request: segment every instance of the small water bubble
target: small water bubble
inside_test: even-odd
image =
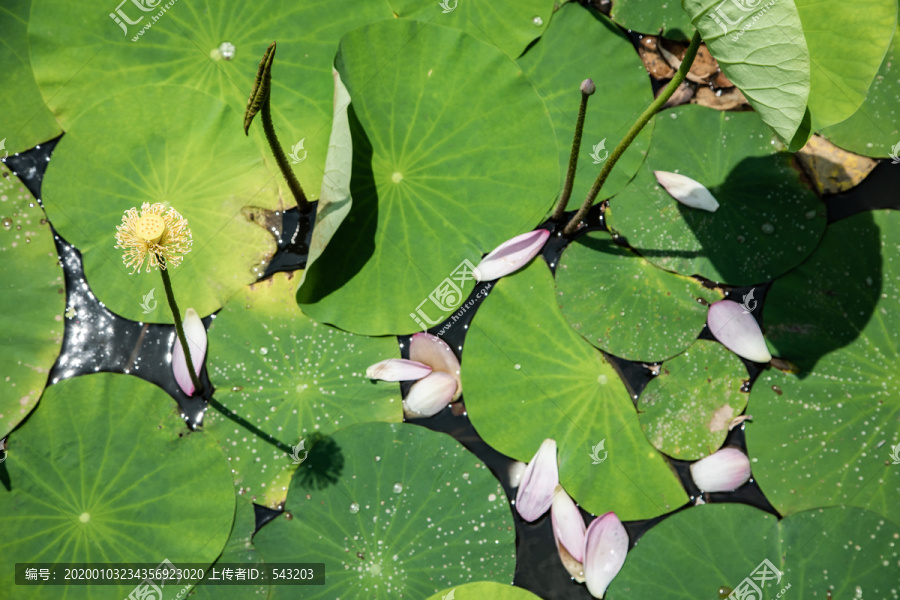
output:
[[[814,219],[817,215],[817,211],[815,210],[809,210],[805,215],[806,219],[809,220]]]
[[[775,229],[773,225],[771,223],[767,222],[761,226],[761,228],[762,232],[766,234],[770,234],[774,233]]]
[[[379,462],[381,461],[381,457],[379,456],[375,456],[374,458],[375,462]]]
[[[359,504],[355,502],[354,502],[350,504],[349,510],[351,514],[355,514],[359,512]]]
[[[3,225],[6,229],[10,229],[13,223],[12,219],[7,217],[3,219],[2,223]]]
[[[519,364],[515,364],[514,366],[515,370],[519,370],[521,369],[521,365]]]
[[[399,482],[395,482],[393,486],[393,492],[398,494],[402,492],[403,490],[403,484]]]
[[[539,27],[543,25],[543,21],[542,17],[536,15],[536,16],[533,17],[532,21],[534,25]]]
[[[228,42],[222,42],[218,48],[218,51],[222,59],[227,60],[231,60],[234,58],[236,49],[232,43]]]
[[[262,355],[266,355],[268,354],[268,350],[266,347],[262,347],[259,349],[259,353]]]
[[[737,242],[740,243],[744,243],[745,241],[745,237],[741,235],[738,235],[736,238]]]

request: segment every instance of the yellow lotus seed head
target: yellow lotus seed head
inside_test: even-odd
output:
[[[150,244],[154,244],[159,241],[166,229],[165,221],[159,215],[151,213],[143,216],[138,220],[135,226],[137,235]]]
[[[173,208],[167,208],[163,203],[143,203],[140,212],[134,207],[125,212],[116,234],[117,248],[125,250],[123,260],[126,266],[132,267],[132,273],[139,271],[147,259],[146,271],[156,268],[164,269],[177,267],[183,259],[183,255],[191,250],[192,242],[192,234],[186,219]]]

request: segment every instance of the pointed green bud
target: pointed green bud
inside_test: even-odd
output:
[[[275,53],[276,47],[276,43],[274,40],[271,45],[267,48],[261,61],[249,99],[244,118],[244,127],[245,135],[248,135],[249,127],[254,117],[267,100],[270,92],[271,82],[271,68]]]

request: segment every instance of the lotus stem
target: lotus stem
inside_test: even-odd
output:
[[[558,204],[552,218],[553,221],[559,221],[563,216],[571,194],[574,182],[578,158],[580,150],[583,133],[583,129],[588,99],[596,90],[595,85],[592,80],[588,79],[582,83],[580,88],[581,94],[581,99],[579,111],[576,123],[573,142],[569,160],[568,168],[563,190]]]
[[[618,160],[653,116],[658,112],[669,99],[684,80],[693,63],[701,42],[700,32],[695,32],[679,68],[672,79],[632,126],[621,141],[612,152],[599,173],[582,206],[565,227],[563,234],[567,237],[571,237],[577,229],[579,224],[584,218],[596,199],[602,187]]]

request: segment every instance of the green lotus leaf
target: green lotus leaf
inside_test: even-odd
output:
[[[606,596],[608,600],[631,598],[657,598],[661,600],[695,600],[699,598],[719,598],[756,589],[752,597],[761,600],[773,600],[777,597],[814,598],[818,597],[851,598],[869,595],[878,598],[890,598],[896,586],[896,570],[900,554],[895,546],[900,529],[895,523],[886,522],[877,514],[855,507],[830,507],[806,511],[781,520],[750,506],[739,504],[706,504],[680,512],[655,525],[629,553],[623,568],[612,582]]]
[[[223,102],[185,87],[159,85],[127,90],[90,109],[72,122],[64,138],[58,144],[43,183],[42,194],[49,219],[60,234],[81,251],[87,278],[95,295],[115,313],[137,321],[171,322],[171,312],[166,308],[145,315],[140,299],[154,288],[162,304],[161,275],[154,270],[132,274],[122,261],[122,250],[116,249],[116,230],[125,211],[146,202],[167,204],[186,218],[193,235],[193,248],[171,273],[175,295],[182,308],[192,307],[202,316],[217,310],[235,291],[257,279],[277,246],[265,218],[266,212],[283,208],[271,172],[265,167],[253,145],[236,145],[229,139],[240,130],[242,114],[228,108]]]
[[[0,313],[6,315],[0,335],[0,369],[5,379],[0,391],[0,438],[5,437],[36,405],[46,385],[49,372],[59,354],[63,336],[63,314],[65,310],[64,283],[51,230],[40,206],[4,165],[0,167],[0,275],[3,292],[0,296]]]
[[[5,158],[6,153],[21,152],[62,133],[60,127],[45,104],[35,81],[29,56],[29,47],[26,35],[32,0],[8,0],[0,9],[0,28],[3,32],[3,42],[0,46],[0,62],[3,66],[3,86],[0,92],[0,112],[3,116],[3,138],[0,142],[0,158]]]
[[[866,99],[867,93],[884,59],[897,27],[897,0],[868,0],[850,3],[839,0],[793,0],[799,14],[810,57],[810,83],[809,106],[813,129],[817,130],[843,121],[856,112]]]
[[[762,0],[724,2],[720,0],[682,0],[682,6],[724,73],[743,93],[762,119],[791,151],[795,151],[804,145],[812,132],[809,112],[807,108],[811,90],[810,56],[799,12],[793,0],[770,1],[761,6]],[[712,136],[702,136],[707,139],[716,139]]]
[[[263,568],[265,565],[252,543],[252,536],[255,530],[255,511],[253,503],[239,502],[236,505],[234,522],[232,527],[231,534],[217,563],[241,563],[249,567]],[[252,594],[253,598],[264,600],[268,598],[270,586],[265,584],[255,586],[202,584],[195,587],[194,593],[191,600],[199,600],[207,598],[218,600],[244,600]]]
[[[895,29],[894,38],[863,103],[855,113],[844,121],[823,129],[821,133],[836,145],[861,155],[883,158],[900,153],[900,125],[900,119],[897,114],[897,98],[900,94],[900,33]]]
[[[865,507],[900,524],[896,498],[900,492],[900,471],[893,463],[900,437],[896,424],[900,416],[900,403],[896,396],[898,351],[897,336],[900,307],[900,217],[895,211],[875,211],[856,215],[831,225],[820,248],[805,264],[773,284],[765,303],[764,321],[771,346],[783,357],[800,366],[799,376],[777,372],[766,373],[754,383],[748,411],[755,417],[746,430],[748,449],[754,460],[753,472],[767,498],[784,515],[812,507],[839,503]]]
[[[39,409],[8,439],[8,456],[3,466],[8,472],[5,487],[0,488],[0,526],[4,532],[4,551],[0,566],[0,589],[23,591],[16,598],[41,599],[71,598],[97,600],[126,597],[136,585],[68,586],[43,586],[22,588],[14,584],[15,562],[74,563],[161,563],[167,558],[172,564],[193,563],[213,564],[225,545],[234,515],[234,497],[227,461],[209,434],[188,431],[173,400],[157,386],[132,376],[103,373],[75,377],[48,387]]]
[[[683,10],[679,1],[666,1],[661,3],[657,0],[619,0],[613,4],[611,14],[612,19],[624,27],[639,32],[655,35],[660,34],[667,38],[682,41],[690,40],[693,30],[690,17]]]
[[[556,304],[551,273],[540,258],[524,270],[500,280],[479,309],[467,334],[462,372],[467,412],[477,431],[494,449],[522,461],[530,461],[545,437],[557,440],[560,480],[569,494],[586,510],[598,514],[614,510],[621,520],[647,519],[670,511],[688,501],[685,492],[664,458],[645,440],[631,399],[615,370],[598,351],[585,342],[568,324]]]
[[[525,589],[495,582],[479,582],[467,584],[450,589],[444,590],[428,598],[427,600],[471,600],[487,598],[494,600],[539,600],[538,596]]]
[[[562,189],[567,170],[581,95],[579,86],[584,79],[591,78],[596,86],[596,92],[590,97],[585,119],[582,145],[578,159],[577,174],[568,208],[574,210],[581,206],[602,166],[603,162],[622,139],[636,118],[653,100],[651,84],[630,41],[606,16],[569,2],[555,13],[548,29],[539,42],[520,58],[518,63],[545,101],[557,134],[561,179],[558,187]],[[619,160],[603,186],[599,199],[605,199],[621,191],[637,172],[647,153],[652,132],[652,124],[642,131]]]
[[[742,413],[747,404],[748,394],[740,389],[747,378],[747,371],[741,359],[717,342],[697,340],[687,351],[661,364],[659,375],[649,382],[641,394],[637,407],[643,430],[652,445],[668,455],[683,460],[696,460],[714,452],[721,447],[728,433],[731,421]]]
[[[482,255],[513,236],[533,228],[550,207],[557,192],[558,171],[555,136],[543,102],[520,71],[502,52],[455,29],[396,19],[358,29],[343,38],[335,64],[352,99],[349,116],[354,156],[350,189],[354,205],[320,258],[309,268],[297,299],[304,312],[313,318],[358,333],[373,335],[409,333],[421,328],[410,315],[421,309],[435,324],[459,306],[473,286],[471,275],[455,277],[465,260],[475,265]]]
[[[63,0],[34,0],[28,31],[35,77],[48,105],[67,132],[78,116],[117,92],[137,86],[175,84],[188,86],[218,98],[242,116],[261,57],[273,39],[279,44],[273,67],[272,111],[275,128],[286,154],[300,143],[296,156],[301,161],[291,166],[311,201],[319,194],[333,111],[332,61],[341,35],[370,22],[394,17],[387,1],[366,2],[322,0],[262,0],[251,7],[241,3],[204,1],[201,5],[179,2],[172,4],[158,0],[112,4],[101,0],[87,0],[77,5]],[[209,164],[220,164],[221,155],[249,145],[270,158],[260,124],[250,127],[251,142],[244,137],[241,121],[227,124],[217,146],[204,146],[202,154]],[[118,120],[156,122],[181,104],[174,98],[143,106]],[[226,42],[234,47],[230,60],[219,48]],[[273,183],[288,192],[280,176]],[[109,126],[122,128],[122,123],[110,121]]]
[[[263,527],[253,538],[257,549],[267,563],[326,563],[325,585],[304,587],[302,596],[311,600],[340,597],[361,597],[386,600],[399,597],[426,598],[440,590],[474,581],[510,582],[515,568],[515,532],[511,511],[502,487],[485,465],[449,436],[412,425],[371,423],[354,425],[336,432],[329,438],[331,454],[344,458],[344,470],[325,488],[311,490],[299,476],[305,464],[293,479],[285,508],[292,518],[279,518]],[[297,597],[291,586],[272,586],[271,600]]]
[[[697,275],[734,285],[750,285],[771,279],[800,264],[816,247],[826,227],[826,210],[814,194],[801,183],[799,172],[791,165],[792,155],[779,149],[779,145],[755,114],[721,112],[698,106],[684,106],[659,114],[650,155],[629,188],[611,201],[607,216],[609,227],[626,236],[630,245],[656,265],[686,275]],[[706,187],[719,202],[719,209],[713,212],[688,207],[675,200],[656,180],[653,171],[676,172],[694,179]],[[690,139],[690,152],[685,151],[685,139]]]
[[[698,299],[714,302],[722,298],[721,292],[708,289],[696,280],[666,271],[652,264],[629,249],[619,246],[607,232],[597,231],[588,233],[572,242],[563,254],[557,272],[557,301],[565,318],[578,333],[596,347],[626,359],[648,362],[664,360],[682,352],[694,343],[706,323],[707,308]]]
[[[516,59],[530,43],[543,33],[554,9],[554,0],[497,0],[490,2],[469,2],[464,0],[388,0],[397,15],[420,20],[447,27],[457,28],[480,40],[495,45],[512,59]]]
[[[207,411],[205,428],[220,442],[231,463],[235,484],[241,496],[274,509],[284,502],[291,474],[312,449],[314,433],[326,434],[355,423],[370,421],[401,421],[403,416],[399,384],[387,382],[372,382],[364,376],[367,367],[384,359],[400,357],[396,338],[368,338],[347,333],[311,320],[300,311],[293,299],[298,277],[291,273],[277,273],[270,278],[243,289],[223,307],[210,328],[208,366],[211,381],[217,388],[215,397],[222,405],[276,440],[297,449],[295,454],[288,453],[262,439],[216,411]]]

